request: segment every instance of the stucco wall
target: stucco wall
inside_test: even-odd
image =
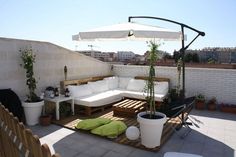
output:
[[[11,88],[23,99],[27,92],[27,87],[25,83],[25,70],[19,66],[21,62],[19,51],[20,48],[32,47],[36,55],[35,71],[35,75],[38,81],[37,88],[38,94],[48,86],[59,86],[59,81],[64,80],[64,76],[63,69],[65,64],[68,68],[68,79],[73,79],[84,78],[94,76],[106,75],[110,74],[110,65],[106,63],[97,60],[77,53],[53,44],[45,42],[0,38],[0,89],[7,88]],[[224,69],[191,68],[186,68],[186,96],[197,95],[195,94],[201,93],[205,95],[208,99],[215,95],[219,103],[223,102],[225,103],[236,104],[236,70]],[[113,74],[121,76],[129,76],[148,75],[148,66],[114,65]],[[156,72],[157,76],[170,78],[172,87],[176,85],[177,77],[176,67],[156,67]]]
[[[38,81],[37,88],[38,94],[48,86],[57,86],[61,80],[64,80],[64,66],[66,65],[68,69],[68,79],[75,79],[88,77],[93,76],[97,76],[106,75],[110,74],[110,65],[106,63],[100,61],[83,55],[56,45],[46,42],[31,41],[14,39],[0,38],[0,89],[6,88],[10,88],[16,92],[23,100],[27,91],[27,87],[25,83],[25,71],[20,65],[21,61],[19,53],[19,49],[23,49],[31,46],[36,55],[36,62],[34,66],[35,72],[35,76]]]
[[[229,69],[218,69],[196,68],[186,68],[185,72],[186,78],[185,76],[186,82],[186,96],[192,96],[200,93],[204,94],[207,98],[208,99],[214,96],[218,99],[218,103],[224,102],[225,103],[236,104],[236,71],[234,68],[233,70]],[[119,65],[115,65],[113,69],[113,73],[116,75],[123,76],[132,76],[130,77],[146,75],[148,74],[148,66],[135,66]],[[156,70],[156,75],[159,77],[166,77],[171,79],[171,87],[172,87],[176,86],[177,78],[177,71],[175,67],[164,67],[160,66],[155,68]]]

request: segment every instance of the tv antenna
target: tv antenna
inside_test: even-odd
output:
[[[91,49],[92,51],[94,47],[99,47],[91,44],[87,46],[91,48]]]

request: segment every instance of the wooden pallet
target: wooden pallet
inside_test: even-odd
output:
[[[119,120],[124,122],[127,126],[127,127],[131,126],[135,126],[139,128],[139,125],[136,118],[132,117],[126,117],[114,116],[113,112],[112,110],[108,110],[103,113],[101,113],[95,114],[89,117],[79,116],[78,115],[65,118],[58,121],[56,120],[53,121],[54,124],[57,124],[64,127],[84,133],[90,134],[93,136],[97,136],[92,134],[88,131],[83,131],[75,129],[75,127],[77,123],[84,119],[91,118],[95,118],[100,117],[107,118],[113,120]],[[131,146],[137,148],[155,152],[159,151],[164,144],[169,140],[171,136],[174,132],[173,128],[175,128],[179,125],[181,124],[181,120],[178,118],[173,118],[169,120],[168,121],[164,126],[162,135],[161,140],[161,145],[157,147],[153,148],[148,148],[144,147],[141,143],[141,139],[139,138],[138,140],[132,141],[127,139],[125,133],[121,134],[121,135],[114,139],[110,139],[105,137],[98,136],[98,137],[105,138],[109,140],[111,140],[117,143]],[[186,116],[186,115],[187,114],[183,115]]]
[[[146,102],[145,101],[130,99],[124,99],[124,100],[113,105],[113,116],[130,117],[136,117],[137,113],[138,113],[145,110],[145,106]]]
[[[112,104],[105,105],[97,107],[91,107],[87,106],[79,105],[76,104],[76,112],[80,113],[78,114],[83,114],[87,116],[91,116],[93,114],[97,112],[104,112],[107,108],[111,108],[112,106]],[[77,110],[78,108],[78,112]]]

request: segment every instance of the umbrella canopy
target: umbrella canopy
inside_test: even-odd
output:
[[[172,30],[159,27],[146,25],[131,22],[125,23],[107,26],[102,27],[90,30],[83,32],[79,32],[79,34],[71,36],[73,40],[84,41],[106,40],[148,40],[152,39],[173,40],[181,40],[182,38],[181,32],[174,31]]]

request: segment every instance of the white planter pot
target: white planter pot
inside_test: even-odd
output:
[[[41,114],[43,105],[44,105],[44,101],[39,101],[41,102],[36,102],[30,103],[26,102],[22,102],[22,106],[24,107],[24,111],[26,119],[26,124],[30,126],[35,125],[39,123],[39,118]]]
[[[148,148],[154,148],[161,145],[160,144],[162,134],[163,126],[166,121],[166,115],[162,113],[158,112],[156,112],[156,115],[158,115],[162,117],[163,118],[157,119],[151,119],[143,118],[142,116],[146,114],[146,112],[140,112],[137,116],[137,121],[139,122],[140,126],[141,140],[141,144]]]

